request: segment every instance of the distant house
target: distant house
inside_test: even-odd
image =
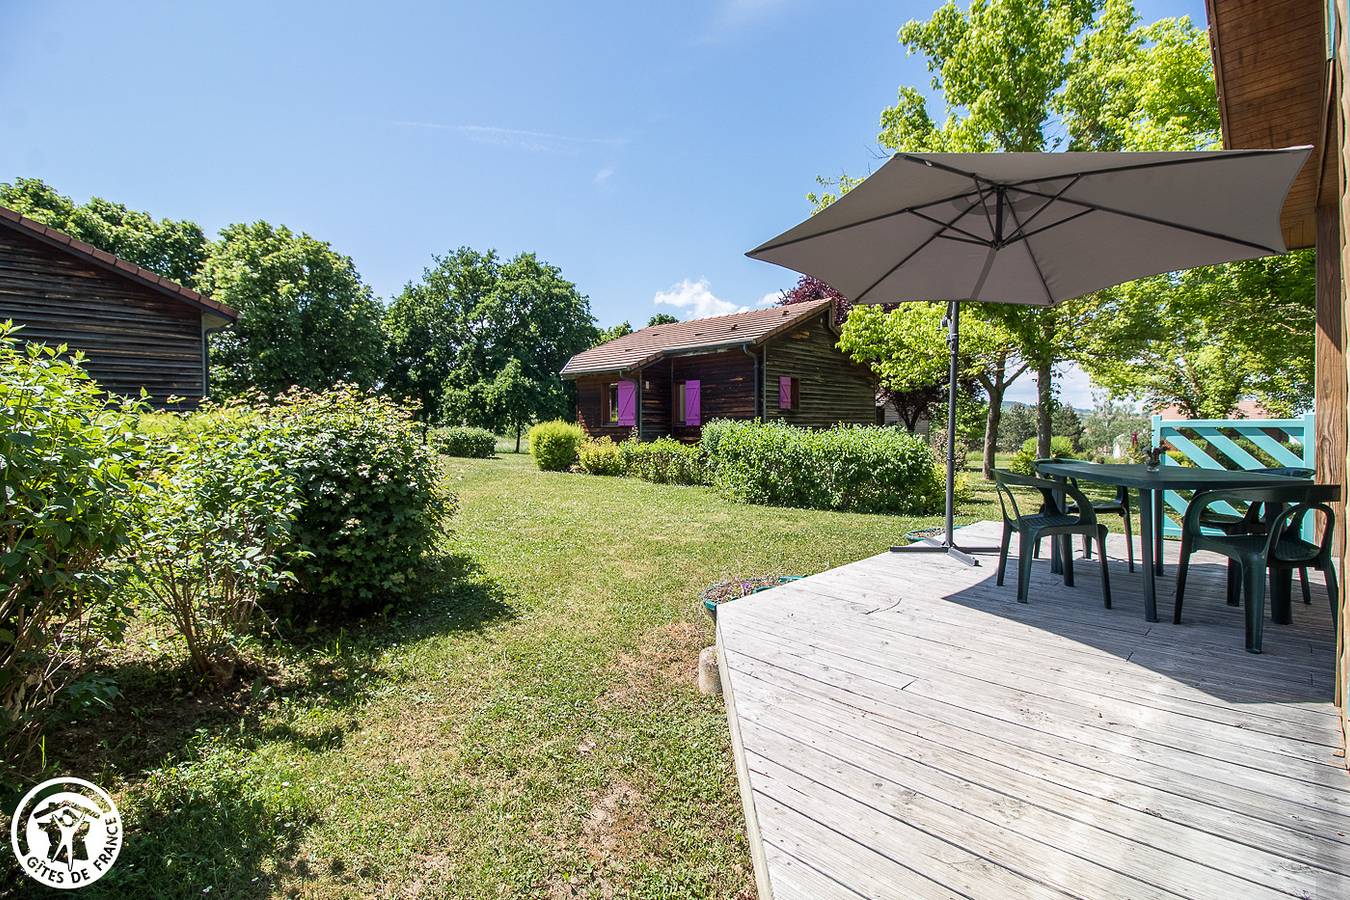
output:
[[[836,349],[838,334],[832,319],[829,299],[646,328],[573,356],[562,370],[563,377],[576,381],[578,421],[589,435],[623,438],[636,429],[643,440],[669,435],[685,440],[697,440],[703,423],[717,418],[782,420],[800,426],[825,427],[838,423],[873,424],[876,419],[875,387],[869,372]]]
[[[138,397],[144,386],[153,405],[164,407],[170,396],[182,398],[184,407],[195,406],[208,392],[207,333],[230,325],[238,316],[234,310],[156,274],[0,206],[0,318],[24,327],[19,334],[25,341],[67,346],[86,353],[85,367],[106,391]]]

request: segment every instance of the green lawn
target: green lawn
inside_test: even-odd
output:
[[[763,573],[810,574],[879,552],[924,520],[734,505],[701,488],[658,486],[635,480],[537,472],[525,455],[506,454],[490,461],[448,460],[447,473],[462,502],[448,546],[456,558],[430,580],[416,605],[345,632],[298,635],[259,649],[267,670],[226,698],[179,692],[183,677],[161,631],[142,630],[139,650],[108,662],[125,695],[111,712],[49,736],[46,750],[53,770],[85,776],[113,790],[130,822],[124,852],[113,872],[83,896],[380,896],[737,897],[753,892],[722,702],[700,696],[693,687],[697,654],[714,636],[695,599],[702,586],[727,576]],[[995,517],[990,491],[976,476],[977,500],[962,510],[964,520]]]

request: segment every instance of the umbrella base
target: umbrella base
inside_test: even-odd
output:
[[[975,567],[980,564],[973,554],[978,553],[999,553],[999,547],[964,547],[954,544],[948,544],[944,539],[935,537],[924,539],[918,542],[902,546],[894,546],[890,548],[892,552],[902,553],[913,552],[943,552],[967,566]]]

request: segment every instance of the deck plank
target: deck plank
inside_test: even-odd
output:
[[[760,893],[769,897],[1128,896],[1135,897],[1350,896],[1350,779],[1344,770],[1331,679],[1334,640],[1323,583],[1314,578],[1314,603],[1305,607],[1295,590],[1293,625],[1265,625],[1266,653],[1256,657],[1242,650],[1242,612],[1223,603],[1223,561],[1201,554],[1192,571],[1182,626],[1169,622],[1176,546],[1168,542],[1168,574],[1158,578],[1160,624],[1143,621],[1142,573],[1126,571],[1123,537],[1113,536],[1109,548],[1114,609],[1102,608],[1097,560],[1075,560],[1076,587],[1066,588],[1043,559],[1033,564],[1031,604],[1015,603],[1016,559],[1010,560],[1006,587],[995,586],[993,559],[972,570],[938,554],[880,554],[720,608],[718,625],[719,659]],[[961,532],[967,544],[996,543],[997,524],[979,523]]]

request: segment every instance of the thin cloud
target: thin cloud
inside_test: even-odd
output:
[[[656,293],[652,302],[657,306],[669,306],[680,310],[682,318],[688,320],[747,311],[745,307],[718,297],[711,291],[710,284],[707,279],[685,279],[665,291]]]
[[[758,307],[771,307],[778,304],[784,295],[784,291],[773,291],[765,294],[754,304]]]
[[[596,172],[593,178],[593,183],[597,185],[603,185],[614,175],[615,171],[612,166],[605,166]]]
[[[576,154],[589,147],[623,148],[627,143],[627,139],[623,138],[572,135],[474,124],[450,124],[431,121],[411,120],[397,120],[392,123],[396,126],[456,132],[475,142],[518,149],[530,152]]]
[[[764,20],[791,4],[794,0],[724,0],[719,5],[707,30],[700,40],[704,43],[716,42],[729,34]]]

